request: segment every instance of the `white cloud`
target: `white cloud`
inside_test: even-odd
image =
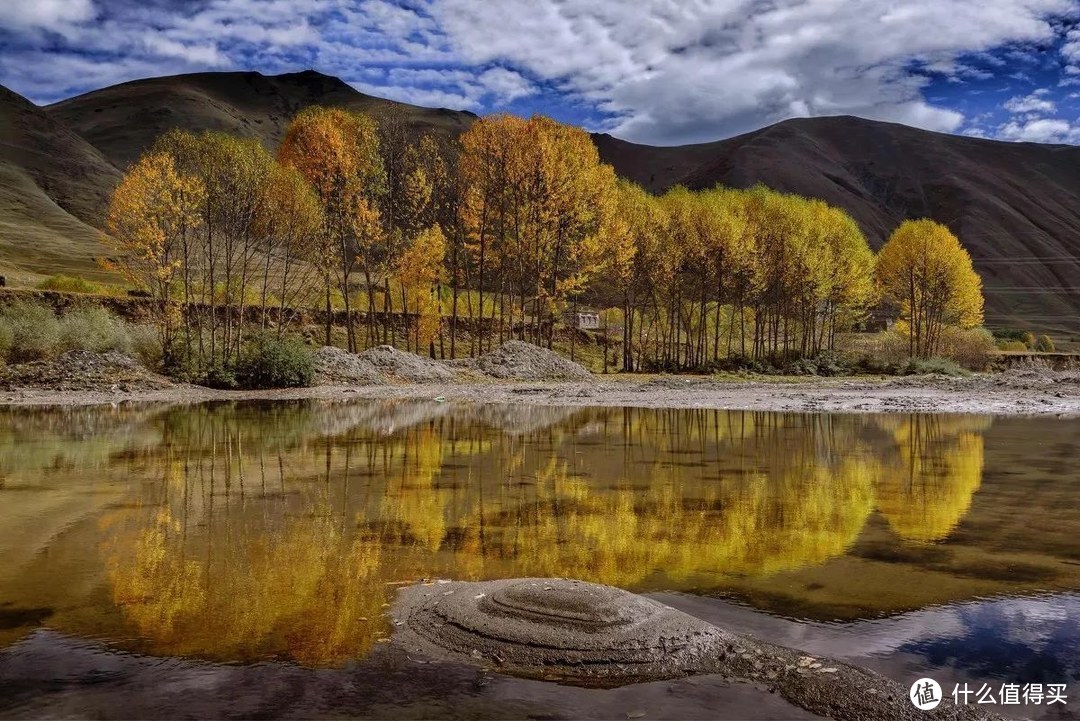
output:
[[[1026,96],[1015,96],[1002,105],[1009,113],[1042,115],[1055,113],[1057,109],[1056,103],[1048,98],[1049,91],[1043,87]]]
[[[597,0],[428,0],[408,4],[377,0],[169,0],[110,0],[96,8],[91,0],[0,0],[0,28],[25,28],[0,55],[0,81],[40,101],[55,100],[70,93],[138,77],[208,69],[257,69],[273,73],[310,67],[341,77],[363,91],[410,102],[486,111],[551,88],[610,117],[603,128],[634,141],[660,143],[703,141],[744,132],[788,117],[851,114],[944,131],[970,126],[959,111],[925,99],[926,76],[911,69],[920,67],[960,82],[986,76],[967,59],[974,54],[982,68],[1002,59],[988,52],[1005,44],[1046,42],[1055,36],[1051,18],[1074,9],[1075,0],[906,0],[640,0],[632,4]],[[1013,136],[1040,132],[1032,122],[1056,111],[1048,95],[1013,97]],[[1080,72],[1080,32],[1071,31],[1061,53]],[[63,43],[34,41],[49,32]]]
[[[35,28],[55,29],[63,25],[88,21],[96,16],[96,11],[92,0],[4,0],[0,5],[0,28],[25,29]]]
[[[1052,143],[1075,143],[1080,141],[1080,128],[1062,119],[1051,119],[1044,118],[1022,121],[1014,120],[998,127],[995,134],[998,139],[1023,142]]]
[[[652,0],[621,4],[590,0],[504,0],[495,7],[466,0],[437,0],[430,8],[455,52],[468,63],[500,62],[562,85],[619,117],[611,126],[614,133],[644,142],[679,142],[714,139],[795,115],[854,114],[952,132],[962,123],[961,113],[926,103],[920,91],[924,81],[908,72],[913,62],[949,72],[969,72],[954,62],[962,54],[985,51],[1005,43],[1048,40],[1054,33],[1047,16],[1070,10],[1067,0],[999,0],[976,4],[960,0],[911,0],[902,4],[881,0],[776,0],[767,4],[748,0],[707,3]]]

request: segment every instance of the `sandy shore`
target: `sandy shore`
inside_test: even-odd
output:
[[[1050,415],[1080,418],[1080,376],[1074,373],[1013,372],[957,378],[931,376],[892,378],[840,378],[719,380],[700,376],[597,376],[593,381],[548,383],[526,382],[466,382],[356,386],[320,386],[311,388],[268,391],[219,391],[190,385],[154,390],[59,391],[36,389],[0,390],[0,406],[73,406],[135,402],[189,403],[218,400],[285,399],[419,399],[491,403],[522,403],[553,406],[616,406],[662,408],[698,408],[800,412],[851,412],[884,413],[938,412],[1006,415]]]

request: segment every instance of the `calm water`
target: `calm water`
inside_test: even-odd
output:
[[[571,409],[405,402],[319,402],[18,411],[0,413],[0,715],[172,716],[179,715],[613,716],[641,709],[649,716],[713,716],[722,701],[740,715],[784,716],[785,708],[740,700],[746,692],[706,678],[594,691],[482,675],[473,669],[423,665],[387,652],[385,608],[399,585],[422,578],[482,579],[534,575],[570,576],[648,593],[703,618],[786,644],[863,663],[905,682],[929,672],[940,680],[1076,682],[1080,675],[1080,422],[1062,420],[940,416],[807,415],[693,410]]]

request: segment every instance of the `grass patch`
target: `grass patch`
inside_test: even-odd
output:
[[[37,284],[36,288],[40,290],[75,293],[92,294],[115,294],[112,289],[103,284],[91,281],[81,277],[64,275],[60,274],[52,276]]]

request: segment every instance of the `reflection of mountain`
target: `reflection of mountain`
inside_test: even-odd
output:
[[[640,590],[669,588],[722,590],[830,563],[856,544],[877,507],[900,536],[921,541],[944,538],[969,507],[982,469],[982,421],[705,411],[475,407],[429,402],[223,403],[168,409],[122,430],[108,454],[78,456],[58,472],[74,477],[93,463],[97,477],[125,488],[126,502],[101,511],[75,548],[92,548],[104,570],[110,607],[94,618],[60,614],[47,622],[63,629],[142,639],[134,644],[155,652],[232,660],[285,656],[308,665],[334,665],[365,653],[385,630],[380,613],[395,584],[425,577],[476,579],[532,575],[570,576]],[[21,456],[19,462],[39,471],[41,460]]]

